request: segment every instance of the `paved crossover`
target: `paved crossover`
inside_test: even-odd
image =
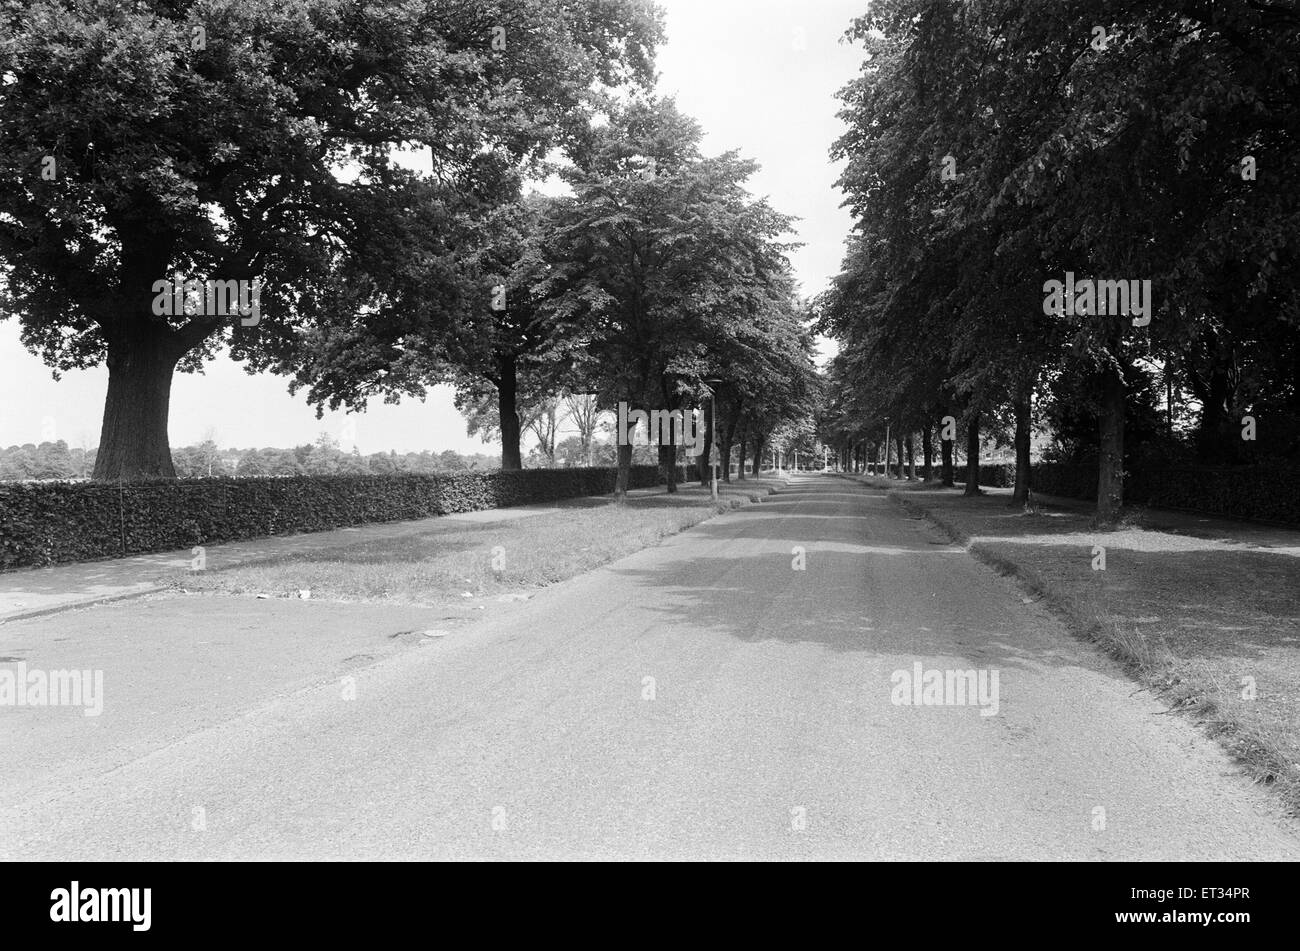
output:
[[[546,590],[528,603],[504,605],[422,647],[358,653],[358,642],[388,643],[409,619],[373,606],[350,616],[342,633],[329,605],[208,599],[127,603],[4,626],[0,647],[20,639],[29,665],[66,666],[73,642],[137,619],[137,667],[128,676],[113,664],[102,716],[87,719],[66,710],[0,709],[0,739],[50,757],[48,769],[0,792],[0,856],[60,858],[457,857],[1250,859],[1300,857],[1295,830],[1192,724],[1170,715],[1090,646],[1072,639],[1046,611],[872,490],[847,480],[812,476],[760,505],[725,515],[600,570]],[[229,638],[233,616],[269,644],[264,662],[295,674],[277,683],[214,692],[187,645]],[[960,704],[898,701],[963,699],[930,683],[960,670],[985,686]],[[189,629],[167,627],[185,609]]]

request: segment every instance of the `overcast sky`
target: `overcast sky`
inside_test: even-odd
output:
[[[798,239],[806,245],[791,255],[803,295],[817,294],[837,271],[850,220],[833,185],[839,170],[829,162],[828,148],[841,131],[834,92],[854,76],[861,61],[860,50],[838,41],[852,18],[867,11],[867,0],[658,0],[667,13],[668,39],[659,52],[660,92],[675,96],[680,108],[697,119],[705,131],[704,150],[712,154],[734,148],[763,165],[750,184],[755,194],[768,196],[776,210],[800,217]],[[330,431],[350,450],[353,436],[360,452],[454,449],[463,452],[500,452],[497,447],[466,436],[463,421],[452,405],[450,387],[432,389],[426,401],[405,400],[398,406],[375,404],[346,428],[341,412],[318,420],[301,395],[291,398],[283,377],[246,375],[238,364],[220,357],[200,375],[177,374],[173,383],[169,432],[172,447],[196,443],[211,430],[222,448],[285,447],[313,441],[321,431]],[[17,320],[0,321],[0,446],[63,439],[73,447],[97,445],[107,377],[105,368],[71,372],[55,383],[47,366],[20,346]]]

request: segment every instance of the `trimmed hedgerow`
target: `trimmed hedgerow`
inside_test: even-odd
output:
[[[1095,498],[1097,490],[1098,472],[1096,464],[1086,465],[1059,463],[1040,463],[1033,466],[1032,487],[1034,492],[1065,498]]]
[[[1125,481],[1125,497],[1127,502],[1161,508],[1185,509],[1224,517],[1251,519],[1300,525],[1300,493],[1296,488],[1293,474],[1285,466],[1251,466],[1247,467],[1203,467],[1179,469],[1161,469],[1141,468],[1128,471]]]
[[[198,545],[284,534],[327,530],[369,523],[412,519],[611,493],[615,488],[616,470],[609,467],[454,473],[433,476],[406,474],[162,480],[133,483],[0,483],[0,570],[182,549]],[[635,466],[630,473],[630,488],[644,488],[663,483],[665,474],[656,466]]]
[[[1124,489],[1125,503],[1191,511],[1214,516],[1300,525],[1300,493],[1296,490],[1293,476],[1284,466],[1247,466],[1243,467],[1198,467],[1166,468],[1134,467],[1126,472]],[[1033,487],[1036,492],[1068,498],[1090,499],[1096,497],[1098,466],[1045,463],[1034,466]]]
[[[1015,486],[1015,464],[980,464],[979,469],[979,482],[980,486],[1001,488]],[[968,476],[968,465],[958,465],[954,464],[954,483],[965,483]],[[936,465],[934,469],[936,476],[941,475],[941,467]]]

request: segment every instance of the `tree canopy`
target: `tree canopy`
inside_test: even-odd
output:
[[[649,80],[661,26],[656,8],[629,0],[494,0],[343,3],[335,0],[201,0],[195,3],[9,0],[0,5],[0,253],[6,290],[0,317],[18,317],[24,343],[58,371],[107,363],[109,386],[95,474],[100,479],[174,475],[166,429],[172,370],[194,371],[224,344],[252,370],[312,371],[307,386],[347,365],[326,390],[355,400],[382,368],[404,380],[403,362],[416,359],[432,325],[449,325],[467,304],[459,251],[484,213],[514,198],[522,172],[584,130],[594,87]],[[254,325],[202,307],[189,292],[187,313],[154,313],[155,283],[175,276],[182,281],[257,281],[261,308]],[[339,315],[408,329],[383,349],[339,326]],[[402,149],[421,151],[432,174],[417,174],[393,161]]]
[[[821,325],[844,343],[840,405],[869,404],[873,431],[889,416],[915,431],[937,425],[939,413],[957,415],[970,425],[1013,417],[1027,455],[1031,400],[1065,400],[1097,422],[1089,453],[1099,461],[1098,514],[1112,519],[1122,504],[1124,467],[1139,461],[1124,440],[1125,420],[1143,400],[1132,389],[1142,365],[1158,365],[1172,390],[1187,391],[1201,407],[1194,441],[1202,461],[1243,461],[1259,450],[1235,438],[1242,413],[1269,413],[1271,455],[1293,455],[1297,393],[1297,236],[1300,86],[1294,66],[1300,47],[1300,18],[1291,5],[1260,2],[1225,5],[1162,0],[1138,6],[1095,0],[1020,3],[1009,0],[882,0],[848,32],[866,48],[862,74],[840,93],[848,130],[832,151],[847,162],[841,183],[857,223],[839,280],[817,303]],[[1144,307],[1117,313],[1082,295],[1065,306],[1048,305],[1048,282],[1075,280],[1091,295],[1094,282],[1113,281],[1151,290]]]

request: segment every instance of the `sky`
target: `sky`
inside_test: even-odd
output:
[[[867,11],[868,0],[657,0],[666,12],[667,42],[658,52],[659,93],[675,96],[680,109],[699,121],[705,132],[703,148],[710,155],[733,149],[761,164],[749,187],[781,212],[799,217],[797,240],[805,245],[790,254],[802,295],[815,296],[838,271],[851,220],[834,185],[840,169],[829,161],[828,150],[843,128],[837,117],[836,91],[857,74],[862,51],[839,40],[852,19]],[[314,441],[321,432],[331,433],[347,451],[354,446],[362,453],[420,450],[497,453],[501,447],[466,435],[464,421],[453,407],[451,387],[435,387],[423,402],[408,398],[398,405],[375,403],[363,414],[326,413],[319,421],[301,393],[290,397],[284,377],[245,374],[242,366],[223,356],[208,364],[202,374],[176,374],[172,387],[169,438],[173,448],[197,443],[211,434],[222,448],[288,447]],[[105,368],[67,372],[55,383],[47,366],[20,346],[17,320],[0,321],[0,446],[64,439],[72,447],[97,445],[108,374]]]

